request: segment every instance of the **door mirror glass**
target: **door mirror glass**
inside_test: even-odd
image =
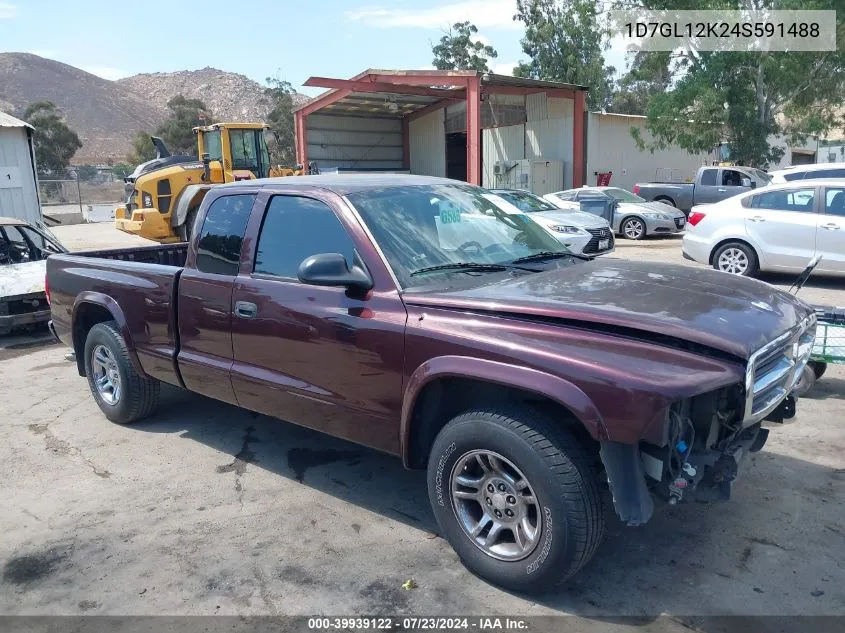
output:
[[[752,182],[750,178],[744,177],[741,181],[742,186],[748,188],[753,188],[753,186]]]
[[[373,288],[373,281],[369,274],[361,263],[357,260],[350,269],[345,258],[341,253],[323,253],[308,257],[300,265],[298,271],[298,280],[303,283],[322,286],[344,287],[365,292]]]

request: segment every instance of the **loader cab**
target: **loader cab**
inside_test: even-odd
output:
[[[197,138],[198,156],[208,155],[211,163],[211,170],[214,175],[219,175],[219,179],[212,176],[212,182],[230,182],[255,178],[266,178],[270,171],[270,158],[265,136],[266,126],[258,124],[243,124],[217,123],[209,126],[194,128]]]

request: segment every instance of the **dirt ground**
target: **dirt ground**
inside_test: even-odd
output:
[[[385,614],[570,615],[565,628],[575,631],[715,629],[701,615],[844,615],[845,603],[845,369],[834,365],[805,399],[793,424],[774,425],[766,448],[746,462],[732,500],[725,504],[660,507],[647,527],[627,528],[611,517],[607,538],[590,564],[570,583],[549,595],[527,597],[501,591],[470,575],[438,533],[428,506],[423,473],[403,471],[399,460],[292,425],[170,388],[157,414],[143,423],[123,428],[104,419],[63,348],[44,337],[18,336],[0,338],[0,476],[4,500],[0,528],[0,614],[167,614],[176,615]],[[683,263],[677,238],[636,245],[620,241],[616,257]],[[842,280],[815,280],[801,295],[811,303],[845,304]],[[616,618],[631,616],[646,616],[635,627]],[[91,247],[100,246],[90,235],[77,238]],[[407,592],[401,585],[412,578],[418,587]],[[767,281],[788,286],[792,279],[774,278]],[[651,620],[655,614],[672,614],[671,619]],[[766,620],[782,630],[783,619]]]

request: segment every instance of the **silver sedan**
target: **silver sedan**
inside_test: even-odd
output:
[[[613,228],[615,232],[629,239],[639,240],[651,235],[670,234],[682,232],[686,225],[686,214],[670,205],[660,202],[650,202],[632,193],[617,187],[583,187],[578,189],[574,189],[548,194],[543,197],[562,209],[578,209],[582,201],[600,198],[609,199],[617,203],[613,218]]]

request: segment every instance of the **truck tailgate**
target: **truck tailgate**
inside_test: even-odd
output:
[[[47,280],[50,296],[53,325],[57,335],[64,343],[73,346],[73,323],[84,324],[84,319],[102,320],[106,313],[116,322],[142,371],[151,376],[172,384],[181,385],[175,362],[178,345],[175,305],[178,279],[183,269],[178,265],[151,262],[162,261],[183,263],[187,245],[176,245],[52,255],[47,259]]]

